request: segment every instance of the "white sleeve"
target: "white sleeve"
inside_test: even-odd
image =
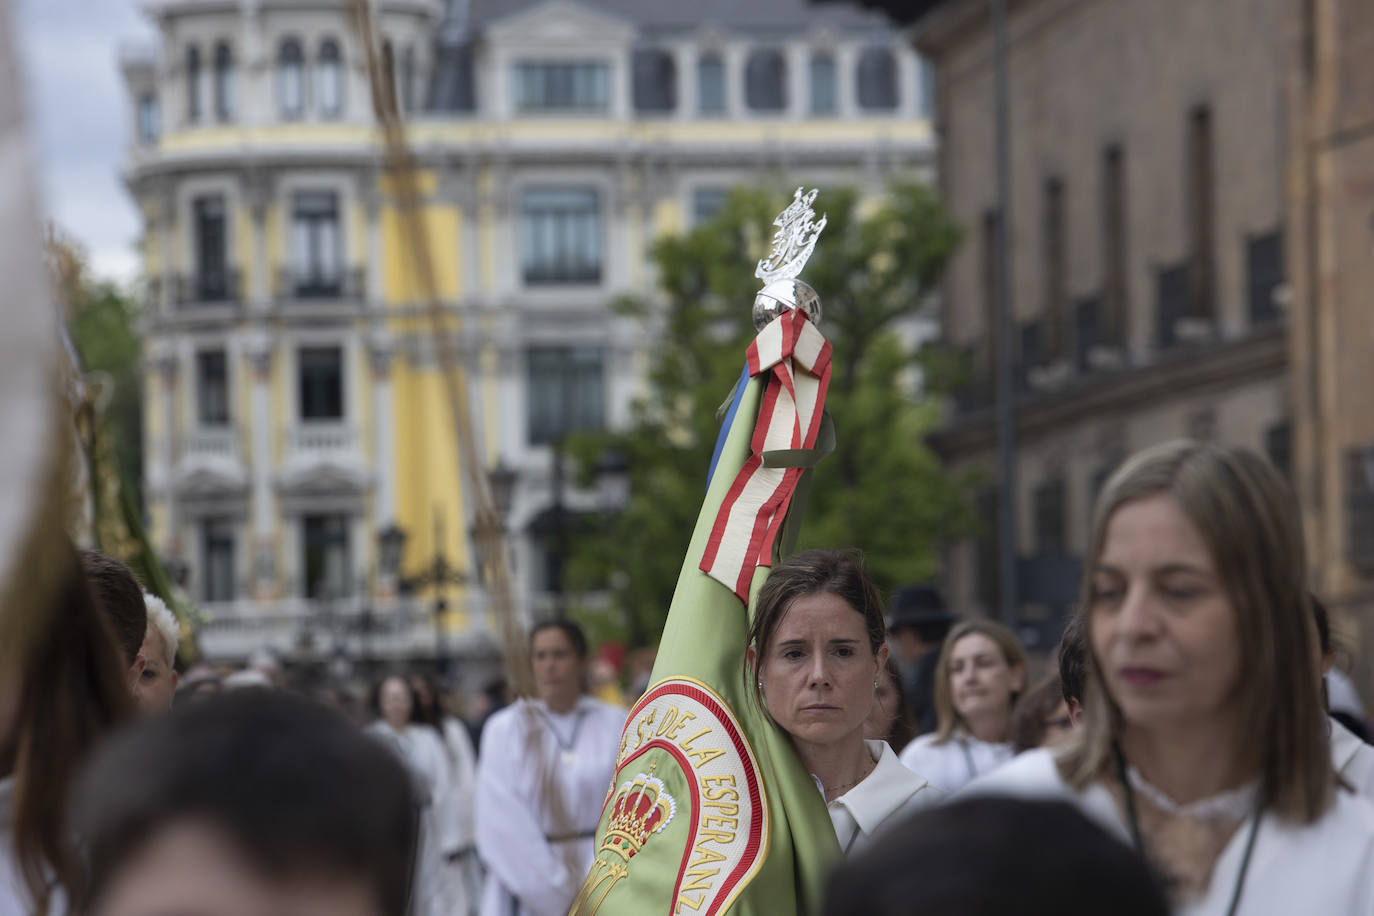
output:
[[[539,914],[563,914],[575,895],[582,876],[572,876],[547,839],[536,813],[530,808],[531,800],[522,796],[514,782],[515,755],[523,751],[523,742],[517,741],[522,710],[517,702],[489,722],[484,732],[477,770],[476,815],[476,844],[479,855],[496,880],[525,906]]]

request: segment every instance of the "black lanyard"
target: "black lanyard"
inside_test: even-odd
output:
[[[961,736],[958,740],[963,753],[968,773],[969,781],[973,781],[978,775],[971,751],[965,738]]]
[[[1231,897],[1225,916],[1235,916],[1238,908],[1263,812],[1263,805],[1257,800],[1246,841],[1243,856]],[[1143,855],[1145,851],[1137,814],[1134,790],[1127,774],[1124,755],[1118,743],[1113,742],[1113,748],[1118,778],[1122,784],[1131,833],[1137,850]]]

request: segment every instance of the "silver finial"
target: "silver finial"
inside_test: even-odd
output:
[[[821,232],[827,224],[827,217],[823,215],[818,222],[814,222],[815,213],[811,206],[819,192],[816,188],[805,194],[799,186],[795,192],[793,202],[777,216],[772,224],[778,228],[774,235],[769,256],[757,262],[756,277],[769,284],[779,280],[796,278],[811,255]]]
[[[777,227],[769,255],[757,263],[756,277],[764,281],[765,287],[757,294],[753,308],[753,324],[760,331],[787,309],[799,308],[816,324],[821,318],[820,298],[813,288],[797,278],[813,251],[827,220],[824,214],[817,223],[811,206],[819,192],[815,189],[806,193],[798,186],[792,203],[778,215],[773,224]]]

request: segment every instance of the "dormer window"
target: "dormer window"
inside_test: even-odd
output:
[[[635,50],[633,58],[633,96],[636,110],[643,112],[671,112],[676,106],[676,66],[672,55],[665,50]]]
[[[747,106],[754,111],[780,111],[786,108],[786,64],[782,52],[777,50],[757,50],[749,56],[745,72],[745,89]]]
[[[288,120],[300,119],[304,111],[304,57],[300,43],[294,39],[286,39],[281,43],[278,54],[277,77],[278,103],[281,116]]]
[[[220,43],[215,47],[214,70],[214,93],[216,117],[221,122],[229,122],[233,120],[234,112],[234,63],[232,51],[226,43]]]
[[[320,117],[327,119],[334,119],[342,116],[344,99],[342,56],[338,42],[331,38],[327,38],[321,44],[316,65],[316,96],[318,101]]]
[[[139,142],[144,145],[152,145],[157,142],[160,132],[160,116],[156,93],[146,92],[139,96],[137,105],[138,119],[138,132]]]
[[[586,112],[603,111],[609,107],[609,68],[607,63],[589,61],[585,62],[524,62],[516,64],[514,74],[514,97],[516,110],[523,112],[542,112],[571,111]]]
[[[190,46],[187,51],[186,77],[187,97],[187,118],[189,123],[195,124],[201,122],[205,109],[204,75],[199,49],[195,46]]]
[[[703,115],[717,115],[724,114],[726,110],[725,81],[724,67],[720,56],[715,54],[701,56],[697,63],[697,82],[698,112]]]
[[[897,92],[897,69],[895,57],[888,47],[870,47],[863,52],[857,66],[858,103],[861,108],[873,111],[886,111],[895,109],[898,103]]]
[[[837,108],[835,70],[835,61],[829,54],[817,53],[811,57],[809,69],[811,113],[818,116],[826,116],[835,115]]]

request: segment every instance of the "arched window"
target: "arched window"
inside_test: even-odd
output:
[[[404,113],[412,113],[415,109],[415,102],[417,67],[415,50],[413,46],[405,46],[402,52],[401,69],[399,75],[399,103]]]
[[[331,119],[340,117],[343,113],[344,93],[342,56],[338,42],[332,38],[327,38],[321,44],[316,64],[316,96],[321,117]]]
[[[897,67],[895,57],[890,49],[885,47],[870,47],[864,51],[859,60],[857,69],[858,101],[860,107],[869,110],[891,110],[897,108]]]
[[[758,50],[749,55],[745,73],[746,102],[751,109],[758,111],[780,111],[786,107],[786,64],[782,52],[777,50]]]
[[[203,76],[200,56],[198,47],[192,45],[187,51],[186,75],[187,85],[187,118],[190,123],[199,123],[202,117],[204,109],[204,99],[202,93],[202,82]]]
[[[726,106],[724,67],[720,55],[708,54],[698,58],[697,67],[698,110],[700,114],[709,115],[724,114]]]
[[[294,39],[286,39],[281,43],[278,56],[278,102],[281,116],[285,119],[299,119],[304,111],[304,56],[299,42]]]
[[[810,91],[811,113],[815,115],[833,115],[837,108],[835,70],[834,58],[827,54],[817,53],[810,59]]]
[[[395,57],[392,42],[388,39],[383,39],[381,54],[381,78],[383,82],[379,95],[374,95],[374,101],[379,102],[389,94],[392,101],[399,107],[399,98],[397,92],[397,77]],[[374,86],[374,93],[379,92],[378,88]]]
[[[234,114],[234,63],[232,51],[226,42],[216,45],[214,63],[214,93],[216,117],[221,122],[232,121]]]
[[[636,110],[648,112],[670,112],[676,107],[676,66],[672,55],[666,51],[654,49],[637,49],[633,55],[633,97]]]

